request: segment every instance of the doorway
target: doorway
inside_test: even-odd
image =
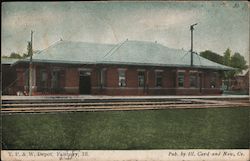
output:
[[[79,83],[79,94],[91,94],[91,73],[89,72],[82,71],[80,72]]]
[[[60,83],[60,78],[61,80],[60,74],[60,70],[54,70],[53,72],[52,70],[51,77],[51,91],[53,94],[57,94],[61,92],[62,90]]]

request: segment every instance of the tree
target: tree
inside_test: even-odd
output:
[[[207,59],[220,64],[223,64],[223,56],[220,55],[216,53],[209,50],[204,50],[206,51],[200,52],[200,56],[201,56]]]
[[[21,59],[25,58],[30,57],[32,52],[31,53],[32,48],[31,43],[29,40],[27,47],[27,53],[23,53],[23,54],[13,52],[9,55],[11,56],[2,56],[2,58],[12,58]],[[34,50],[36,51],[32,51],[35,53],[41,52],[38,50]]]
[[[19,54],[14,52],[12,52],[9,57],[9,58],[13,58],[20,59],[23,57]]]
[[[224,53],[223,64],[227,66],[229,66],[235,68],[235,70],[229,71],[224,72],[224,76],[223,76],[226,81],[227,89],[231,86],[231,81],[234,77],[236,75],[240,73],[242,73],[243,70],[247,69],[246,61],[242,55],[239,54],[241,53],[234,53],[231,57],[231,50],[228,48]]]
[[[228,47],[225,52],[224,51],[223,56],[209,50],[206,50],[200,53],[200,57],[201,56],[205,58],[214,62],[228,66],[235,68],[235,70],[227,71],[226,71],[220,75],[224,78],[226,84],[228,88],[229,86],[230,88],[231,84],[230,80],[236,75],[242,73],[243,70],[247,69],[246,61],[243,56],[238,53],[237,52],[232,55],[232,52]]]
[[[231,51],[229,48],[222,54],[224,55],[223,60],[223,64],[227,66],[230,66],[231,58]]]
[[[29,57],[30,56],[26,53],[21,54],[13,52],[8,56],[0,56],[3,58],[10,58],[17,59],[21,59]]]
[[[28,54],[25,53],[21,54],[13,52],[8,56],[2,56],[2,58],[9,58],[18,59],[22,59],[28,57]]]
[[[247,63],[243,56],[236,52],[231,58],[231,63],[230,61],[231,67],[237,68],[236,69],[236,70],[234,74],[238,74],[243,73],[241,72],[249,67],[245,64]]]

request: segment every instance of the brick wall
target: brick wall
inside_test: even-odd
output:
[[[65,92],[67,93],[74,94],[78,94],[79,90],[79,73],[77,69],[78,68],[71,67],[69,67],[65,69]]]
[[[16,94],[17,90],[16,88],[17,80],[17,74],[16,70],[9,65],[2,64],[1,68],[2,72],[1,74],[2,74],[1,80],[2,82],[2,93],[3,95],[8,94]]]
[[[128,67],[112,66],[106,66],[102,67],[94,66],[89,65],[88,67],[83,66],[91,70],[91,94],[116,95],[180,95],[185,95],[216,94],[220,94],[220,89],[221,79],[218,77],[216,77],[216,86],[214,89],[210,87],[211,75],[215,72],[206,70],[202,71],[198,71],[197,75],[202,77],[201,78],[202,89],[200,93],[200,82],[198,78],[197,83],[197,88],[190,88],[189,76],[190,74],[190,69],[182,69],[154,67],[138,67],[132,66]],[[63,69],[63,76],[60,81],[60,82],[63,87],[66,94],[79,94],[79,69],[82,66],[66,66],[60,65]],[[126,87],[118,87],[118,69],[124,67],[126,75]],[[24,87],[25,80],[24,76],[24,72],[25,68],[17,68],[17,77],[20,77],[16,85],[20,87]],[[138,69],[145,71],[145,87],[138,87]],[[106,68],[106,85],[103,87],[100,86],[100,71],[102,68]],[[178,74],[178,70],[184,71],[184,87],[178,88],[178,80],[177,78]],[[156,87],[156,71],[162,71],[162,87]],[[51,72],[51,67],[48,65],[44,65],[37,68],[37,74],[40,69],[44,68],[49,73]],[[50,87],[51,74],[48,75],[48,86]],[[198,72],[202,72],[200,75]],[[39,79],[38,75],[36,79]]]
[[[117,68],[112,67],[107,69],[108,87],[107,89],[103,90],[102,94],[113,95],[175,95],[173,94],[180,95],[198,95],[205,94],[209,95],[214,94],[221,94],[220,88],[221,80],[217,75],[216,80],[216,88],[211,88],[210,84],[211,78],[211,74],[214,71],[202,71],[200,74],[198,71],[196,72],[197,78],[197,88],[191,88],[190,83],[189,76],[191,71],[183,69],[185,74],[184,81],[184,88],[176,88],[176,84],[178,84],[178,79],[176,78],[177,74],[177,71],[173,69],[167,69],[163,70],[163,87],[155,87],[156,82],[155,81],[155,68],[145,69],[145,73],[148,84],[145,89],[138,86],[138,77],[137,72],[138,74],[137,68],[127,68],[126,73],[127,87],[118,87],[118,72]],[[146,76],[148,71],[148,77]],[[201,89],[199,88],[201,84]]]
[[[118,87],[118,73],[117,68],[112,67],[108,67],[107,70],[106,74],[107,72],[106,78],[107,76],[107,83],[106,81],[107,87]]]

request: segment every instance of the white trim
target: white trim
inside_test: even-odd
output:
[[[164,72],[164,70],[160,69],[156,69],[153,71],[158,72]]]
[[[126,71],[128,69],[126,68],[119,68],[116,70],[121,71]]]
[[[91,72],[93,70],[90,68],[78,68],[78,71],[84,71]]]
[[[198,71],[196,70],[189,70],[189,73],[198,73]]]
[[[179,70],[178,68],[177,72],[184,72],[185,74],[186,70]]]

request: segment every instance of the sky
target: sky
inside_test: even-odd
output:
[[[75,41],[105,43],[120,43],[127,39],[132,40],[157,42],[171,48],[190,50],[190,24],[198,23],[194,31],[194,51],[198,52],[210,50],[222,55],[225,50],[229,47],[233,52],[238,52],[245,57],[249,63],[249,7],[247,1],[228,1],[222,2],[217,1],[189,2],[184,1],[176,2],[170,2],[6,2],[2,3],[1,54],[8,55],[12,52],[23,53],[27,51],[27,42],[30,41],[30,31],[34,30],[33,45],[34,50],[42,50],[53,44],[61,39],[71,41]]]

